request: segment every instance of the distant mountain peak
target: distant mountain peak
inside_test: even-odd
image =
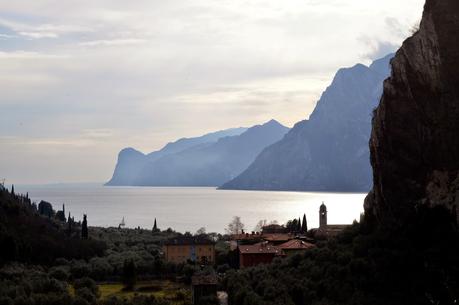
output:
[[[129,147],[122,149],[119,153],[119,155],[136,155],[134,154],[144,155],[143,153],[131,147]]]
[[[274,124],[278,125],[282,125],[281,123],[274,119],[272,119],[270,120],[264,124],[262,125],[270,125]]]
[[[240,127],[209,133],[199,137],[189,138],[182,138],[174,142],[170,142],[160,150],[146,155],[132,148],[126,148],[120,152],[117,164],[112,179],[106,184],[111,185],[138,185],[177,186],[217,186],[238,174],[249,165],[263,148],[281,139],[289,129],[276,121],[272,120],[266,123],[248,128]]]
[[[222,189],[288,190],[315,191],[367,191],[371,185],[371,169],[369,159],[368,143],[371,125],[371,113],[378,103],[382,92],[382,82],[389,74],[390,55],[371,63],[370,67],[360,64],[338,70],[331,84],[323,93],[309,119],[297,123],[285,136],[282,140],[266,148],[244,172],[234,179],[224,184]]]

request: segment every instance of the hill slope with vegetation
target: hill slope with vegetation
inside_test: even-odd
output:
[[[83,259],[103,254],[106,248],[105,243],[94,240],[86,240],[79,238],[80,227],[76,223],[73,232],[69,234],[66,224],[52,217],[48,217],[40,215],[37,205],[26,196],[14,194],[14,191],[10,193],[2,187],[0,191],[0,249],[0,262],[17,261],[31,263],[52,263],[56,258],[63,257]]]

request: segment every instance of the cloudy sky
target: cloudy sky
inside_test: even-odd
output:
[[[420,20],[424,0],[284,0],[138,0],[134,1],[118,0],[16,0],[0,2],[0,180],[5,177],[8,183],[40,183],[106,181],[110,178],[119,149],[129,146],[148,152],[159,148],[167,142],[185,136],[194,136],[228,127],[249,126],[274,118],[289,126],[308,117],[321,93],[330,82],[336,70],[360,62],[368,64],[371,60],[395,50],[409,34],[411,28]]]

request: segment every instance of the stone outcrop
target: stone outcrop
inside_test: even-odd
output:
[[[410,217],[416,215],[416,211],[421,205],[434,206],[440,205],[445,207],[457,216],[456,209],[459,203],[459,0],[427,0],[419,31],[405,41],[393,60],[391,77],[385,81],[383,95],[379,107],[375,110],[370,144],[371,160],[373,168],[374,187],[365,200],[366,215],[374,216],[378,223],[393,224],[401,224]]]

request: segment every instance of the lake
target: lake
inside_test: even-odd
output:
[[[175,188],[153,187],[107,187],[97,184],[72,185],[61,184],[57,185],[33,186],[15,186],[17,192],[28,192],[32,200],[38,202],[44,200],[51,202],[55,210],[60,210],[64,202],[67,215],[69,210],[76,220],[81,220],[83,214],[88,214],[88,225],[93,226],[118,226],[123,216],[127,227],[133,227],[152,228],[156,217],[159,229],[165,229],[169,227],[181,232],[189,231],[193,233],[201,227],[205,227],[208,232],[218,232],[223,233],[233,216],[240,216],[242,221],[245,225],[247,231],[251,231],[259,220],[278,221],[281,225],[290,219],[301,217],[306,213],[309,228],[313,228],[318,226],[319,205],[323,202],[327,205],[328,213],[328,223],[333,224],[351,224],[363,211],[363,201],[366,194],[342,193],[285,192],[251,191],[237,191],[217,190],[213,188]]]

